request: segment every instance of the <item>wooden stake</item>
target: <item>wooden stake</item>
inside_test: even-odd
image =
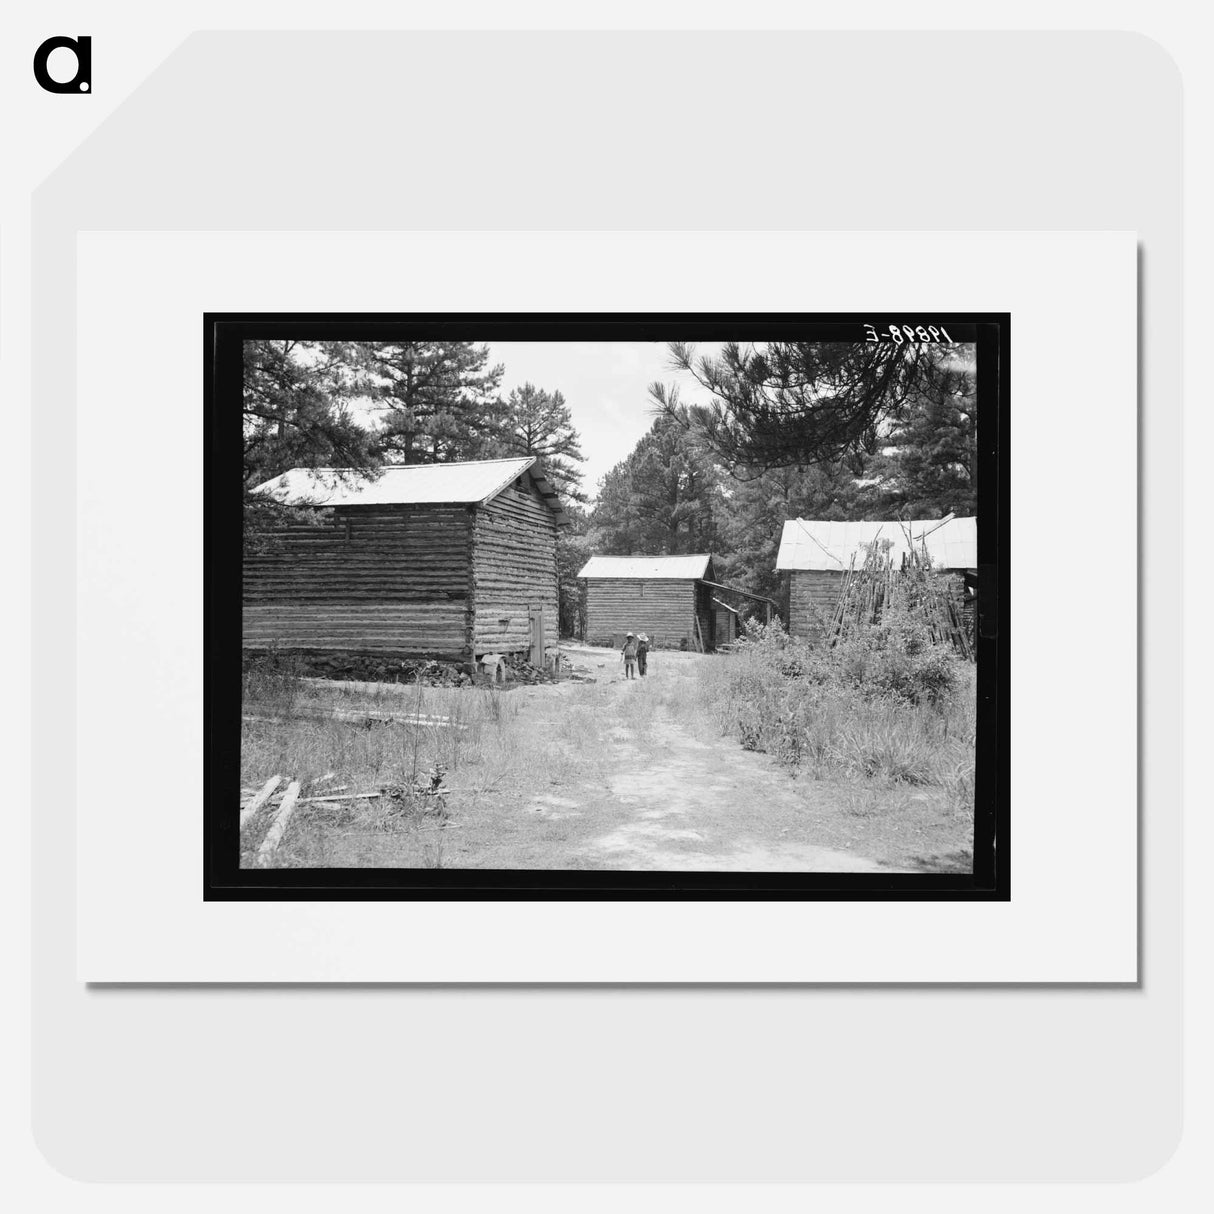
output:
[[[266,802],[282,780],[281,774],[276,774],[268,779],[253,799],[240,812],[240,826],[242,830],[251,819]]]
[[[294,780],[289,785],[275,817],[260,846],[257,858],[258,867],[265,867],[270,863],[273,853],[281,841],[290,822],[300,791],[300,781]]]

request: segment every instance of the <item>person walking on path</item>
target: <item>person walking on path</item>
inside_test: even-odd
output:
[[[632,632],[628,632],[622,650],[622,654],[625,667],[626,678],[631,679],[636,677],[638,646],[636,638]]]
[[[643,631],[637,639],[638,643],[637,658],[638,668],[638,672],[641,677],[647,676],[647,663],[650,641],[649,637]]]

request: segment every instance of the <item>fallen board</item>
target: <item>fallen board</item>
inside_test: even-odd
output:
[[[241,810],[239,823],[242,830],[263,805],[267,802],[283,778],[279,773],[268,779],[253,799]]]
[[[274,717],[257,714],[242,714],[242,721],[257,723],[286,724],[292,719],[314,721],[328,721],[365,726],[373,724],[389,724],[412,725],[419,728],[446,728],[465,730],[469,727],[462,723],[453,722],[446,718],[421,716],[411,714],[340,709],[297,709],[293,718]]]
[[[298,799],[298,804],[303,804],[377,799],[385,795],[381,790],[375,790],[358,793],[347,793],[339,795],[329,795],[302,797]],[[417,789],[415,795],[419,797],[426,797],[468,793],[476,795],[485,795],[489,796],[504,795],[500,790],[440,787],[436,789]]]
[[[288,826],[296,804],[300,790],[300,781],[294,780],[289,785],[273,821],[259,848],[257,859],[258,866],[264,867],[270,863],[273,853],[281,841]]]
[[[397,683],[328,679],[313,677],[302,677],[299,681],[306,685],[340,695],[359,694],[376,696],[381,695],[399,696],[406,695],[418,696],[418,683]],[[427,686],[423,679],[423,687]]]

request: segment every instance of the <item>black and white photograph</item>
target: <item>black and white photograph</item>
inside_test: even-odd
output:
[[[209,317],[209,641],[212,772],[207,801],[211,876],[232,888],[489,889],[739,891],[994,891],[999,747],[995,746],[998,426],[1007,317],[739,318],[271,317]]]

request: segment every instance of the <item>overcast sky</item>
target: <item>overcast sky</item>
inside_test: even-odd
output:
[[[559,390],[567,400],[585,457],[585,489],[595,494],[601,477],[629,454],[654,421],[648,387],[655,380],[679,384],[682,397],[688,401],[706,398],[689,376],[671,370],[666,343],[553,342],[539,343],[490,342],[491,365],[504,364],[503,394],[528,382],[548,391]],[[706,344],[696,349],[709,353],[716,345]]]

